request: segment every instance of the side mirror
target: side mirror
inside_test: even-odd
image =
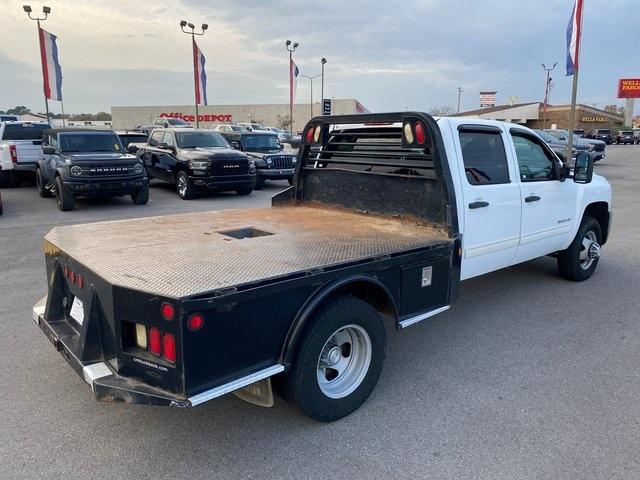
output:
[[[585,184],[591,182],[593,174],[593,161],[589,154],[585,152],[581,152],[577,154],[575,159],[574,170],[574,177],[573,179],[575,183],[581,183]]]
[[[127,152],[131,154],[135,154],[139,149],[139,148],[137,145],[133,144],[129,144],[127,147]]]
[[[43,153],[46,155],[51,155],[56,153],[56,151],[54,147],[47,145],[46,145],[42,147]]]
[[[240,142],[236,141],[237,140],[233,140],[229,142],[233,148],[238,150],[242,150]]]

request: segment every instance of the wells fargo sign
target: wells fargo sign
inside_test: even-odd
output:
[[[232,123],[232,114],[198,114],[198,122],[216,122],[223,123],[221,122]],[[196,118],[195,115],[186,113],[174,112],[164,112],[160,114],[160,117],[167,118],[177,118],[182,119],[187,122],[195,122]]]
[[[581,122],[586,123],[605,123],[609,121],[609,119],[605,117],[597,116],[585,116],[580,119]]]
[[[618,87],[618,98],[640,98],[640,79],[620,79]]]

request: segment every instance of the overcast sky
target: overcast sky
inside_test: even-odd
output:
[[[458,86],[463,86],[462,109],[479,108],[479,89],[498,89],[498,103],[513,95],[523,102],[542,100],[544,93],[544,74],[539,63],[559,63],[553,74],[552,104],[569,103],[572,79],[565,76],[565,31],[574,0],[412,0],[396,1],[362,0],[299,1],[289,0],[47,0],[53,11],[42,27],[58,36],[66,113],[108,111],[112,105],[154,105],[191,104],[193,97],[190,39],[179,30],[179,20],[210,24],[209,31],[197,40],[207,60],[209,104],[288,103],[288,69],[284,41],[288,38],[301,44],[294,56],[302,74],[314,75],[320,72],[320,57],[327,57],[325,97],[357,98],[372,111],[413,109],[426,110],[436,105],[456,106]],[[603,105],[623,102],[616,99],[617,78],[640,77],[640,52],[637,46],[638,0],[585,0],[584,28],[579,95],[580,103]],[[30,0],[0,0],[0,110],[23,104],[35,111],[43,111],[42,86],[35,22],[29,21],[20,6]],[[309,101],[309,81],[299,80],[298,102]],[[42,2],[31,2],[34,11],[40,11]],[[59,112],[59,102],[52,102],[52,112]],[[319,98],[319,83],[314,82],[315,97]]]

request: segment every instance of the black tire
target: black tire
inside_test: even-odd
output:
[[[43,198],[47,198],[51,197],[51,192],[46,187],[46,183],[42,177],[42,173],[39,167],[36,171],[36,185],[39,196]]]
[[[591,217],[585,216],[571,245],[565,250],[558,253],[558,269],[561,276],[565,279],[580,282],[588,279],[593,275],[600,258],[594,258],[589,264],[579,257],[586,247],[582,243],[590,236],[594,236],[599,247],[602,243],[602,233],[600,225],[598,221]]]
[[[381,374],[385,359],[386,341],[386,333],[381,316],[371,305],[350,295],[340,295],[332,298],[322,305],[305,328],[295,353],[291,369],[280,379],[279,390],[287,400],[297,404],[310,418],[323,422],[331,422],[350,414],[361,406],[371,394]],[[352,329],[360,329],[366,332],[370,341],[371,353],[368,368],[361,367],[360,371],[364,376],[359,383],[354,382],[350,383],[355,389],[341,398],[332,398],[323,391],[318,380],[318,367],[320,363],[320,357],[331,337],[345,327]],[[340,353],[348,364],[357,359],[352,353],[357,351],[354,346],[357,342],[343,344],[338,350],[344,352],[345,345],[350,353]],[[326,378],[330,383],[334,379]],[[332,370],[327,366],[326,372]]]
[[[265,184],[265,179],[259,176],[258,175],[254,188],[256,190],[262,190]]]
[[[10,172],[4,171],[5,172],[0,171],[0,188],[6,188],[10,186],[11,184],[11,179]]]
[[[250,184],[249,186],[246,186],[239,188],[236,189],[236,193],[241,196],[245,196],[251,194],[253,190],[253,188]]]
[[[195,189],[193,185],[188,176],[187,172],[183,171],[179,171],[176,176],[176,189],[178,194],[181,199],[186,200],[190,200],[195,198],[196,194]]]
[[[66,190],[60,177],[58,176],[56,179],[56,190],[55,195],[57,203],[59,210],[64,211],[69,211],[74,209],[75,205],[75,196],[71,193]]]
[[[148,185],[144,187],[133,192],[131,195],[132,202],[136,205],[147,205],[149,198],[149,187]]]

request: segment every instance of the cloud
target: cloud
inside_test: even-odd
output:
[[[544,92],[544,74],[539,63],[557,63],[551,102],[564,103],[570,98],[571,80],[564,76],[564,33],[573,1],[539,0],[526,2],[509,0],[406,0],[398,3],[379,0],[336,0],[312,3],[295,0],[160,0],[151,4],[135,0],[57,0],[44,27],[59,35],[66,111],[94,111],[107,109],[112,105],[174,104],[191,102],[192,94],[189,38],[179,31],[179,19],[211,25],[205,36],[196,39],[207,58],[210,103],[267,103],[288,101],[287,54],[283,41],[288,38],[301,43],[294,56],[303,73],[315,74],[320,72],[320,57],[327,57],[325,96],[359,98],[370,110],[427,109],[434,105],[455,105],[458,85],[464,87],[463,108],[476,108],[479,89],[497,89],[499,100],[514,95],[524,101],[541,99]],[[614,103],[617,77],[633,75],[640,62],[640,54],[628,41],[635,30],[634,16],[612,16],[611,11],[631,11],[636,0],[590,0],[585,11],[585,31],[579,99],[586,103]],[[6,19],[0,33],[0,70],[7,73],[0,94],[0,108],[13,106],[18,98],[26,105],[42,104],[35,26],[23,14],[20,0],[10,0],[11,5],[2,9]],[[300,79],[298,97],[301,101],[309,97],[309,81]]]

